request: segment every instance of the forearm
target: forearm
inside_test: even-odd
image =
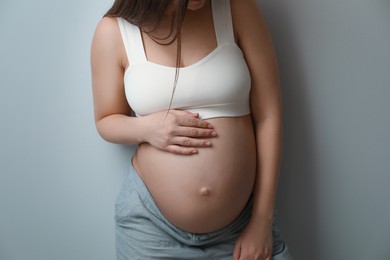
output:
[[[282,145],[282,124],[280,119],[271,117],[263,120],[255,125],[257,148],[257,158],[258,162],[254,192],[254,205],[252,218],[264,220],[268,222],[272,222],[277,192]]]
[[[137,144],[141,143],[143,139],[143,135],[141,134],[145,133],[141,118],[133,117],[121,114],[113,114],[96,121],[96,127],[101,137],[105,140],[109,142],[123,144]]]

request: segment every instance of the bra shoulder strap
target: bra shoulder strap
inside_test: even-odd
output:
[[[117,20],[119,25],[120,31],[126,52],[129,63],[132,65],[146,61],[146,58],[143,46],[142,38],[140,30],[138,27],[130,23],[126,20],[122,18],[118,17]]]
[[[212,8],[214,24],[217,40],[219,45],[226,43],[235,43],[234,35],[232,17],[230,4],[230,0],[212,0]]]

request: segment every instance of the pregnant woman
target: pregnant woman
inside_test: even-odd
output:
[[[109,142],[139,145],[131,161],[131,168],[115,204],[116,236],[117,259],[241,259],[288,260],[292,259],[273,222],[281,149],[281,102],[277,68],[270,37],[258,10],[255,0],[117,0],[97,27],[92,45],[91,56],[95,115],[96,126],[100,135]]]

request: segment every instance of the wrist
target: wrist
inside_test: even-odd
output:
[[[251,218],[251,220],[258,222],[264,223],[267,224],[272,224],[274,219],[274,212],[256,212],[255,209],[252,213]]]
[[[136,121],[137,119],[137,123],[135,124],[137,128],[137,132],[136,139],[138,144],[148,142],[147,134],[149,129],[150,129],[150,126],[147,119],[147,116],[140,116],[135,118]]]

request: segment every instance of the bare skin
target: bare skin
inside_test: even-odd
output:
[[[102,137],[109,142],[132,144],[140,144],[133,161],[135,167],[147,186],[165,216],[176,225],[188,231],[199,233],[213,231],[230,223],[240,213],[251,193],[254,198],[254,207],[250,222],[238,239],[234,250],[233,259],[271,259],[272,251],[272,220],[279,169],[281,144],[281,106],[278,76],[275,58],[270,37],[254,0],[231,0],[231,4],[236,40],[243,52],[252,77],[251,104],[251,115],[242,117],[202,120],[198,115],[183,111],[173,110],[167,115],[165,111],[137,118],[130,116],[131,110],[125,98],[123,86],[123,75],[130,62],[127,59],[116,19],[104,18],[97,27],[92,46],[91,55],[96,126]],[[190,1],[188,11],[182,29],[182,56],[181,65],[185,67],[200,60],[216,48],[216,41],[212,22],[210,2],[206,0]],[[157,45],[143,34],[145,50],[149,61],[171,67],[175,67],[176,51],[175,44],[167,46]],[[162,23],[155,35],[163,35],[167,32],[169,17]]]
[[[200,148],[195,156],[180,156],[157,149],[147,143],[141,144],[133,160],[135,167],[143,179],[163,214],[174,224],[184,230],[196,233],[212,232],[227,225],[237,217],[245,205],[252,191],[256,169],[256,150],[252,124],[250,116],[232,118],[219,118],[207,120],[213,124],[218,136],[212,140],[212,148]]]

